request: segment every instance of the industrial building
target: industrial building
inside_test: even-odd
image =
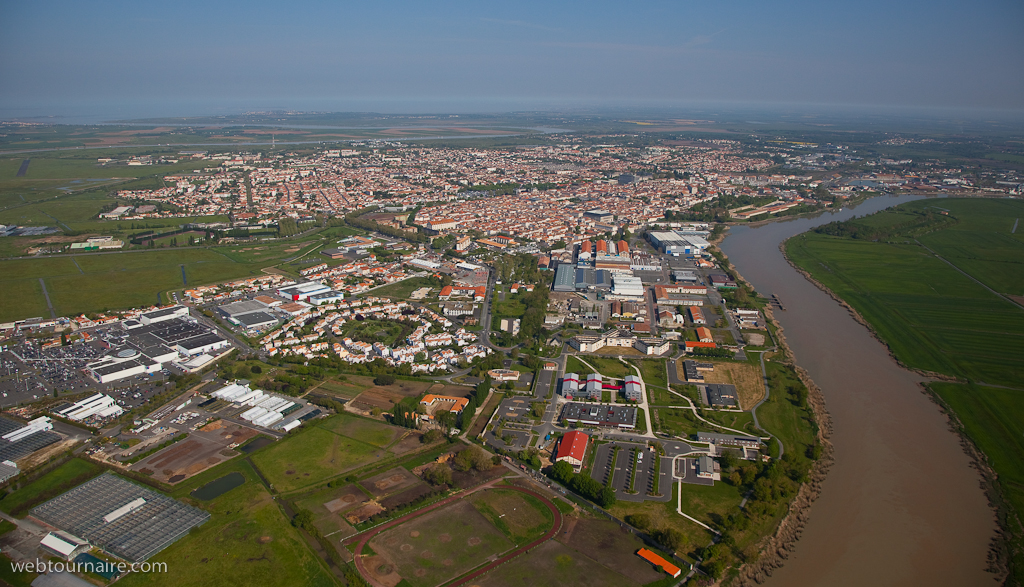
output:
[[[704,383],[704,372],[709,371],[713,371],[714,367],[714,363],[708,363],[691,360],[685,360],[683,363],[685,377],[687,382],[696,383]]]
[[[154,373],[162,369],[164,364],[185,357],[210,353],[229,347],[230,343],[210,329],[176,312],[174,315],[162,314],[155,319],[151,317],[147,319],[145,314],[138,320],[124,320],[121,325],[127,332],[120,346],[112,349],[107,355],[86,365],[87,373],[102,384],[137,375]]]
[[[44,550],[65,560],[71,560],[79,554],[86,552],[91,548],[88,542],[69,533],[57,530],[59,531],[47,533],[41,541],[40,545]]]
[[[637,408],[630,406],[599,405],[571,402],[565,405],[562,414],[563,423],[576,424],[580,426],[596,426],[613,427],[631,430],[636,428]]]
[[[603,386],[602,375],[598,373],[592,373],[587,376],[585,391],[586,395],[589,399],[599,401],[602,399]]]
[[[318,282],[304,282],[281,288],[277,290],[278,295],[294,301],[306,301],[312,296],[331,291],[330,288]]]
[[[645,294],[644,287],[640,278],[621,273],[614,273],[611,278],[613,283],[610,294],[606,297],[609,299],[639,301],[643,299]]]
[[[240,408],[245,407],[249,408],[239,414],[239,418],[256,426],[267,428],[280,429],[286,432],[301,424],[302,417],[314,410],[304,400],[266,393],[262,390],[250,388],[248,384],[232,383],[212,393],[212,397],[229,402]]]
[[[140,314],[138,320],[141,324],[146,326],[157,323],[188,316],[188,308],[184,306],[171,306],[173,307],[164,308]]]
[[[649,232],[648,236],[653,246],[661,250],[666,254],[677,256],[681,254],[690,255],[698,255],[703,254],[706,249],[710,244],[707,240],[700,236],[692,234],[684,234],[674,231],[667,231],[663,232]]]
[[[700,432],[696,435],[698,441],[720,446],[734,446],[759,449],[761,443],[761,439],[755,437],[707,432]]]
[[[145,561],[187,534],[191,529],[210,520],[210,513],[182,503],[167,496],[129,481],[110,472],[106,472],[32,509],[31,515],[45,523],[78,536],[122,559],[132,562]]]
[[[75,421],[82,421],[91,418],[100,419],[114,417],[123,413],[123,409],[119,406],[113,398],[104,394],[99,393],[72,404],[65,404],[52,411],[58,416]]]

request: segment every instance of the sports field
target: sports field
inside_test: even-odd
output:
[[[529,553],[505,564],[477,579],[473,584],[482,587],[558,587],[583,584],[593,587],[639,587],[641,583],[608,569],[589,557],[557,541],[547,541]],[[580,582],[584,577],[586,582]]]
[[[429,513],[381,533],[370,541],[369,545],[382,559],[373,570],[383,575],[390,574],[383,571],[389,566],[413,587],[432,587],[464,573],[479,565],[490,557],[512,549],[514,545],[470,504],[464,500],[458,500],[451,505]]]
[[[403,429],[365,418],[345,413],[340,413],[325,420],[318,425],[332,432],[358,440],[379,448],[385,448],[397,439],[404,431]]]

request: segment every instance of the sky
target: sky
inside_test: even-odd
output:
[[[652,2],[559,2],[555,1],[307,2],[220,1],[128,2],[35,0],[3,3],[0,40],[0,118],[77,114],[155,116],[218,114],[270,109],[397,112],[496,112],[615,106],[718,104],[797,104],[1024,110],[1024,3],[1019,0],[867,0],[840,2],[825,0],[732,0]]]

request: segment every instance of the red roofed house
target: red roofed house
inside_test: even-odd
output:
[[[563,435],[558,448],[555,458],[556,463],[564,460],[574,467],[577,472],[581,469],[583,462],[589,438],[585,433],[577,431],[572,431]]]

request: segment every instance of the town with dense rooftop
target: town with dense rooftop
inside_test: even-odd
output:
[[[283,584],[402,586],[576,584],[584,572],[598,585],[745,584],[764,546],[790,530],[790,503],[813,487],[828,447],[811,381],[796,366],[775,319],[788,301],[746,283],[718,246],[729,229],[835,211],[894,194],[1015,198],[1024,180],[1015,171],[954,168],[938,157],[915,159],[889,153],[914,140],[888,134],[871,145],[808,141],[765,135],[753,138],[570,132],[505,146],[444,145],[379,138],[298,147],[175,149],[143,154],[55,159],[55,186],[78,176],[97,178],[94,186],[53,188],[73,217],[40,200],[0,209],[5,253],[0,343],[1,555],[13,561],[65,561],[88,584],[146,584],[136,565],[160,565],[176,585],[203,584],[207,576],[231,576],[245,584],[274,569]],[[18,158],[18,177],[32,177],[40,159]],[[14,585],[44,573],[34,570],[2,581]]]

